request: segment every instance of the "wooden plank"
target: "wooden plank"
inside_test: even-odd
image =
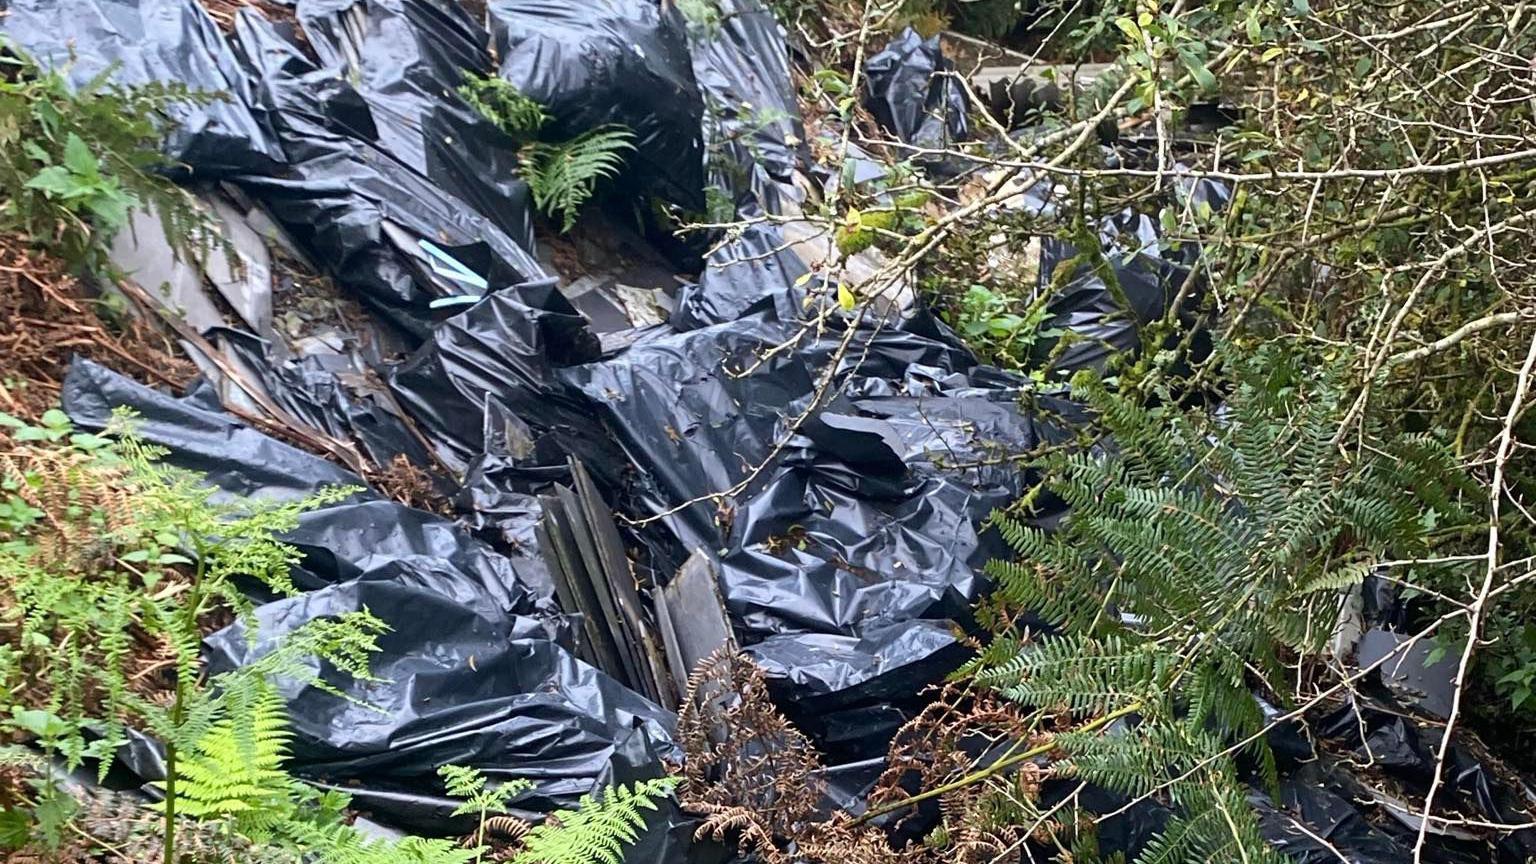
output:
[[[658,586],[650,592],[663,645],[675,689],[681,702],[681,696],[687,692],[687,683],[690,672],[690,665],[683,659],[672,616],[667,605],[666,592]]]
[[[550,574],[561,609],[570,614],[577,615],[581,621],[581,636],[576,647],[577,657],[595,666],[601,666],[596,656],[597,644],[591,632],[591,624],[589,616],[582,614],[566,571],[564,559],[549,535],[546,519],[542,517],[534,526],[535,538]]]

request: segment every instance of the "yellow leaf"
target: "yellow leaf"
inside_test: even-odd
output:
[[[844,285],[839,283],[837,291],[838,301],[839,305],[845,310],[850,310],[854,309],[857,301],[853,293]]]

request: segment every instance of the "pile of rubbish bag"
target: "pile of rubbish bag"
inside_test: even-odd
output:
[[[539,246],[515,143],[457,95],[466,75],[498,74],[547,107],[568,136],[616,122],[635,130],[637,148],[617,186],[631,200],[702,210],[706,188],[722,190],[741,218],[798,214],[808,160],[782,28],[756,0],[721,0],[719,21],[697,27],[671,4],[618,0],[576,5],[530,0],[491,0],[481,22],[456,0],[295,0],[291,22],[242,8],[224,33],[196,0],[2,0],[0,36],[81,83],[106,70],[121,83],[169,82],[226,97],[180,109],[165,148],[177,175],[220,220],[257,279],[218,279],[207,261],[190,282],[212,281],[243,320],[195,329],[184,342],[207,375],[190,394],[166,395],[84,360],[72,366],[63,405],[76,424],[99,429],[118,405],[137,410],[143,436],[229,494],[300,497],[331,485],[358,487],[350,500],[307,513],[288,540],[304,553],[294,581],[304,593],[261,604],[254,643],[238,625],[209,637],[215,667],[245,664],[304,621],[366,607],[389,624],[373,682],[335,681],[356,703],[310,688],[286,692],[295,732],[295,770],[318,783],[343,788],[375,819],[409,829],[444,833],[453,823],[435,769],[450,762],[536,783],[512,805],[529,817],[566,805],[597,786],[657,775],[681,755],[673,734],[678,667],[720,641],[736,643],[768,671],[783,709],[827,754],[830,796],[856,809],[891,735],[966,653],[958,638],[985,586],[981,565],[1004,551],[985,519],[1035,480],[1007,457],[1068,440],[1083,414],[1061,394],[981,363],[920,301],[877,319],[835,314],[808,328],[813,271],[773,223],[758,220],[710,253],[696,281],[637,292],[662,313],[601,330],[573,303],[571,285]],[[1039,284],[1066,286],[1050,303],[1051,327],[1085,336],[1058,363],[1067,372],[1142,348],[1138,335],[1194,277],[1195,245],[1162,244],[1153,215],[1126,210],[1100,225],[1105,251],[1133,308],[1125,309],[1093,272],[1053,277],[1076,251],[1059,242],[1043,248]],[[936,42],[906,32],[868,62],[866,103],[900,140],[931,148],[970,138],[966,100]],[[1329,837],[1363,861],[1397,861],[1402,842],[1362,823],[1336,770],[1307,760],[1265,812],[1271,841],[1323,862],[1305,837]],[[289,339],[271,325],[278,259],[328,277],[372,316],[367,334],[324,331]],[[432,470],[452,500],[453,518],[410,508],[370,491],[360,469],[401,458]],[[709,618],[635,607],[632,581],[663,587],[695,555],[712,577],[665,602],[719,606],[724,633],[705,633]],[[705,860],[685,817],[666,811],[630,861]],[[332,445],[342,465],[271,437],[238,416],[253,409]],[[1493,822],[1507,812],[1502,789],[1469,759],[1459,782]],[[1392,739],[1405,770],[1423,766],[1425,740],[1375,714],[1368,735]],[[125,254],[148,275],[187,266],[142,235]],[[1122,819],[1127,849],[1159,823],[1138,810]],[[1179,191],[1220,209],[1227,190],[1204,180]],[[1026,205],[1048,212],[1051,190],[1039,188]],[[614,308],[624,310],[635,292],[614,290]],[[153,757],[128,761],[153,780]],[[639,668],[664,655],[671,669]]]

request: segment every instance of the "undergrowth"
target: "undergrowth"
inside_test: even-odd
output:
[[[204,242],[203,219],[183,192],[160,173],[172,167],[158,149],[168,123],[166,111],[172,105],[210,101],[214,96],[195,93],[180,85],[150,84],[128,88],[109,82],[110,68],[82,86],[72,87],[62,70],[44,68],[0,36],[0,134],[0,233],[18,235],[74,266],[94,270],[106,269],[108,240],[127,225],[130,209],[148,207],[159,213],[166,238],[174,244],[187,247]]]
[[[305,784],[287,771],[292,735],[277,684],[315,688],[346,699],[318,669],[368,679],[368,662],[386,625],[365,610],[313,621],[292,632],[272,651],[233,671],[208,674],[200,655],[206,623],[231,615],[256,626],[242,582],[253,579],[278,596],[294,593],[288,573],[299,553],[275,538],[296,525],[300,512],[348,498],[352,489],[328,490],[298,501],[279,502],[224,496],[197,475],[162,464],[159,451],[136,436],[132,414],[120,412],[104,435],[77,431],[60,411],[51,411],[35,426],[0,413],[10,439],[0,451],[0,680],[11,695],[0,707],[3,729],[36,747],[41,757],[6,751],[36,774],[35,793],[7,805],[0,820],[8,845],[59,849],[69,842],[90,842],[99,825],[98,797],[62,787],[46,764],[52,758],[71,770],[94,760],[103,778],[130,729],[150,734],[164,747],[163,801],[151,807],[118,802],[122,842],[140,849],[153,834],[162,862],[233,860],[286,862],[460,864],[482,860],[488,824],[531,785],[524,780],[495,784],[468,768],[444,767],[445,788],[479,824],[471,842],[415,837],[393,841],[370,838],[347,822],[348,796]],[[528,864],[617,864],[672,781],[664,778],[601,792],[526,832],[516,860]]]
[[[1469,487],[1445,444],[1430,436],[1394,432],[1373,418],[1347,449],[1333,439],[1348,404],[1344,362],[1309,364],[1305,347],[1277,342],[1247,356],[1228,355],[1231,391],[1220,413],[1148,405],[1116,392],[1085,371],[1073,380],[1073,393],[1094,411],[1105,449],[1053,454],[1040,463],[1050,489],[1069,510],[1059,527],[1048,533],[1030,525],[1028,505],[997,520],[1017,558],[988,566],[997,588],[989,616],[999,635],[963,673],[1023,706],[1066,713],[1083,724],[1026,753],[1052,752],[1052,768],[1132,797],[1156,792],[1176,805],[1177,817],[1137,861],[1282,860],[1261,840],[1233,758],[1240,751],[1253,759],[1261,785],[1277,783],[1273,758],[1261,733],[1267,721],[1253,693],[1285,707],[1291,661],[1325,654],[1335,632],[1342,595],[1354,590],[1385,561],[1424,559],[1445,527],[1481,524],[1465,497]],[[1008,622],[1008,609],[1031,612],[1057,632],[1048,638]],[[1423,578],[1453,565],[1419,564],[1400,575]],[[1099,734],[1115,717],[1130,723],[1117,734]]]

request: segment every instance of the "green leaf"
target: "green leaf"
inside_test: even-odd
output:
[[[70,443],[78,449],[90,451],[110,446],[112,442],[108,439],[89,433],[79,433],[69,436]]]
[[[127,223],[128,211],[131,203],[130,199],[114,186],[101,190],[88,201],[87,206],[99,225],[111,234]]]
[[[1183,62],[1201,89],[1208,92],[1216,89],[1217,79],[1206,65],[1194,55],[1181,49],[1179,53]]]
[[[1262,41],[1262,30],[1257,15],[1257,8],[1250,8],[1246,20],[1246,31],[1250,42],[1257,44]]]
[[[44,740],[54,739],[68,733],[70,729],[69,724],[51,712],[38,709],[27,709],[17,706],[12,708],[12,718],[9,724],[16,728],[30,733]]]
[[[1142,31],[1135,21],[1127,17],[1116,18],[1114,23],[1132,42],[1139,45],[1142,41]]]
[[[43,165],[48,165],[52,163],[52,157],[34,142],[27,141],[22,144],[23,150],[29,158]]]
[[[63,164],[72,172],[82,177],[95,178],[100,176],[98,160],[84,140],[71,131],[65,145],[63,156]]]
[[[66,197],[80,194],[80,185],[74,176],[68,169],[61,166],[50,166],[43,169],[26,182],[25,188],[41,191],[51,196]]]
[[[843,309],[850,311],[854,309],[857,304],[857,300],[854,294],[843,284],[839,283],[837,290],[837,297],[839,306]]]
[[[49,847],[56,849],[61,845],[63,838],[63,831],[79,807],[74,799],[56,788],[52,793],[45,796],[38,803],[34,812],[38,833]]]
[[[0,849],[11,851],[17,850],[26,845],[30,838],[32,820],[28,814],[20,810],[10,809],[0,810]]]

